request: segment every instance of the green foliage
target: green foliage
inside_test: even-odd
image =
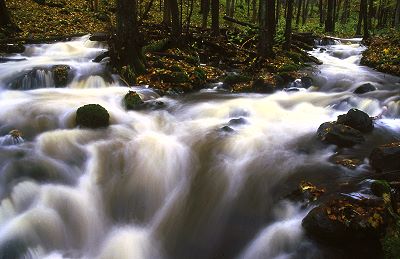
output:
[[[129,83],[130,84],[134,84],[136,81],[137,76],[136,75],[135,71],[133,67],[129,65],[125,66],[124,66],[120,69],[119,73],[123,79]]]
[[[167,39],[163,39],[156,41],[155,41],[149,44],[142,48],[144,53],[153,52],[160,52],[165,50],[168,49],[170,43],[170,39],[166,38]]]
[[[372,182],[371,187],[371,191],[372,191],[374,195],[381,197],[384,195],[382,194],[389,194],[390,196],[390,186],[388,182],[384,180],[376,180]]]
[[[251,79],[252,78],[246,75],[240,74],[229,74],[231,75],[227,75],[224,79],[223,82],[229,85],[232,85],[238,83],[242,83],[249,82]]]
[[[381,241],[385,259],[399,259],[400,257],[400,238],[398,225],[395,230],[391,230],[390,232],[386,234],[382,241]]]

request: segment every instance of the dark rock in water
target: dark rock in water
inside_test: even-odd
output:
[[[349,110],[347,114],[341,115],[338,116],[337,123],[345,125],[360,131],[364,133],[370,132],[373,130],[374,126],[373,127],[373,122],[369,115],[362,111],[353,108]]]
[[[322,48],[322,46],[319,50],[321,51],[319,52],[323,52],[326,51],[326,48]]]
[[[317,131],[317,136],[321,141],[326,142],[330,144],[334,144],[340,147],[350,147],[356,144],[362,144],[365,140],[360,131],[352,128],[348,126],[334,122],[327,122],[322,124],[321,124]]]
[[[311,77],[305,76],[303,77],[301,77],[301,82],[303,87],[307,89],[313,85],[313,81]]]
[[[0,52],[9,54],[16,53],[23,53],[25,51],[25,47],[21,44],[0,44]]]
[[[93,58],[93,62],[98,63],[100,63],[104,58],[109,57],[110,53],[109,51],[106,51],[104,52],[99,55],[94,59]]]
[[[273,93],[275,89],[274,86],[268,83],[263,79],[257,79],[253,81],[252,86],[252,91],[259,93]]]
[[[22,134],[19,130],[13,129],[15,130],[11,130],[6,136],[0,137],[0,146],[17,145],[24,142],[24,139],[22,138]]]
[[[98,104],[88,104],[83,106],[82,106],[77,110],[76,115],[76,124],[83,127],[90,128],[96,128],[107,127],[109,124],[109,117],[110,117],[108,112],[105,108]]]
[[[166,83],[170,83],[175,84],[185,83],[189,82],[189,77],[187,73],[183,72],[171,72],[173,73],[168,73],[156,75],[159,79],[160,80]]]
[[[354,92],[354,93],[359,94],[363,94],[368,92],[375,91],[376,89],[376,87],[370,83],[367,83],[363,84],[357,88]]]
[[[220,128],[220,131],[228,133],[231,133],[235,131],[234,129],[229,126],[222,126],[224,127]]]
[[[142,104],[144,103],[143,101],[137,92],[133,91],[129,91],[124,97],[124,104],[127,110],[135,110],[140,109]]]
[[[285,88],[284,91],[289,92],[296,92],[300,91],[300,89],[296,87],[288,87],[290,88]]]
[[[358,249],[367,247],[375,249],[369,250],[379,254],[380,243],[379,242],[380,237],[384,232],[389,219],[386,213],[385,205],[382,199],[354,200],[356,199],[333,199],[311,210],[303,220],[302,225],[308,236],[320,242],[335,246],[342,247],[346,249]]]
[[[27,59],[25,58],[10,58],[0,57],[0,63],[13,62],[25,61]]]
[[[67,85],[69,77],[69,71],[72,69],[67,65],[56,65],[52,67],[52,71],[55,85],[57,87],[63,87]]]
[[[400,169],[400,142],[395,142],[393,143],[387,144],[374,148],[372,152],[369,157],[370,161],[370,165],[376,170],[380,172],[383,171],[399,171]]]
[[[231,119],[228,123],[230,125],[242,125],[247,123],[247,120],[243,118],[239,117],[241,118],[235,118]]]
[[[0,246],[0,258],[2,259],[23,258],[28,249],[28,246],[23,240],[16,238],[8,240],[2,241],[2,243]]]
[[[274,77],[276,88],[281,89],[286,85],[286,80],[280,75],[275,75]]]
[[[325,189],[323,188],[319,188],[311,183],[309,182],[303,181],[299,184],[298,188],[291,193],[284,198],[286,198],[292,201],[303,203],[305,205],[307,205],[319,199],[321,195],[325,194]]]
[[[98,32],[93,34],[89,37],[89,40],[94,41],[107,41],[109,39],[110,35],[108,33],[102,32]]]

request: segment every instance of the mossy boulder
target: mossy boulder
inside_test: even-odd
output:
[[[23,53],[25,50],[25,46],[21,44],[0,44],[0,53],[12,54],[13,53]]]
[[[69,71],[72,69],[67,65],[57,65],[53,66],[51,70],[52,70],[54,81],[56,87],[63,87],[67,85],[69,77]]]
[[[88,104],[78,108],[76,114],[76,125],[87,128],[100,128],[109,126],[109,119],[110,117],[108,112],[105,108],[98,104]]]
[[[231,73],[224,78],[223,83],[228,85],[232,85],[241,83],[245,83],[251,81],[251,77],[243,74]]]
[[[137,92],[133,91],[129,91],[124,97],[123,101],[125,106],[127,110],[136,110],[140,108],[144,103],[143,101]]]
[[[171,83],[176,84],[185,83],[189,82],[189,77],[187,73],[183,72],[173,72],[171,73],[166,73],[158,75],[161,81],[162,81],[165,83]]]

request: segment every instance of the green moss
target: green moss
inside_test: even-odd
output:
[[[229,74],[231,75],[227,75],[223,81],[226,84],[231,85],[239,83],[243,83],[251,81],[251,77],[247,76],[248,75],[238,74]]]
[[[52,69],[55,85],[57,87],[61,87],[65,86],[68,82],[68,77],[70,69],[70,67],[66,65],[56,65],[52,67]]]
[[[284,64],[279,70],[278,72],[286,72],[297,71],[299,68],[299,66],[295,64]]]
[[[390,186],[387,181],[383,180],[376,180],[372,182],[371,186],[371,190],[373,194],[380,197],[384,194],[390,194]]]
[[[398,228],[396,230],[388,232],[382,240],[381,242],[383,251],[384,253],[384,258],[387,259],[399,259],[400,257],[400,237],[399,233]]]
[[[98,104],[89,104],[79,107],[76,113],[76,124],[83,127],[90,128],[94,128],[107,127],[109,124],[109,117],[110,117],[108,112],[105,108]]]
[[[124,100],[124,104],[126,108],[126,109],[130,110],[134,110],[140,107],[140,105],[144,103],[138,94],[134,91],[130,91],[125,95]]]
[[[145,53],[152,52],[158,52],[163,51],[169,48],[170,42],[170,40],[168,39],[163,39],[151,43],[143,48],[143,52]]]

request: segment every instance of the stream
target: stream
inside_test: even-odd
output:
[[[211,89],[181,96],[158,96],[152,89],[120,86],[114,76],[105,74],[106,64],[92,62],[107,46],[91,41],[85,36],[69,42],[26,46],[25,52],[7,57],[16,60],[0,64],[0,258],[114,258],[118,259],[149,258],[341,258],[337,254],[307,238],[301,226],[302,220],[311,208],[285,198],[304,180],[325,188],[327,195],[339,192],[357,195],[368,195],[370,169],[367,158],[374,146],[400,139],[400,79],[359,65],[363,47],[358,39],[317,48],[310,53],[324,63],[309,70],[314,86],[297,91],[279,91],[272,94],[234,94]],[[374,131],[366,136],[366,142],[340,151],[342,155],[358,158],[363,162],[354,170],[331,162],[338,151],[335,146],[321,143],[315,136],[320,123],[333,120],[351,108],[356,108],[376,117]],[[77,107],[95,102],[106,108],[111,116],[109,128],[93,130],[74,127]],[[156,110],[126,111],[122,103],[123,96],[132,88],[146,100],[157,99],[165,104],[164,108]],[[61,64],[71,67],[69,84],[63,88],[56,88],[50,67]],[[373,85],[377,90],[362,94],[354,94],[357,87],[367,83]],[[23,136],[11,136],[8,132],[17,128]]]

